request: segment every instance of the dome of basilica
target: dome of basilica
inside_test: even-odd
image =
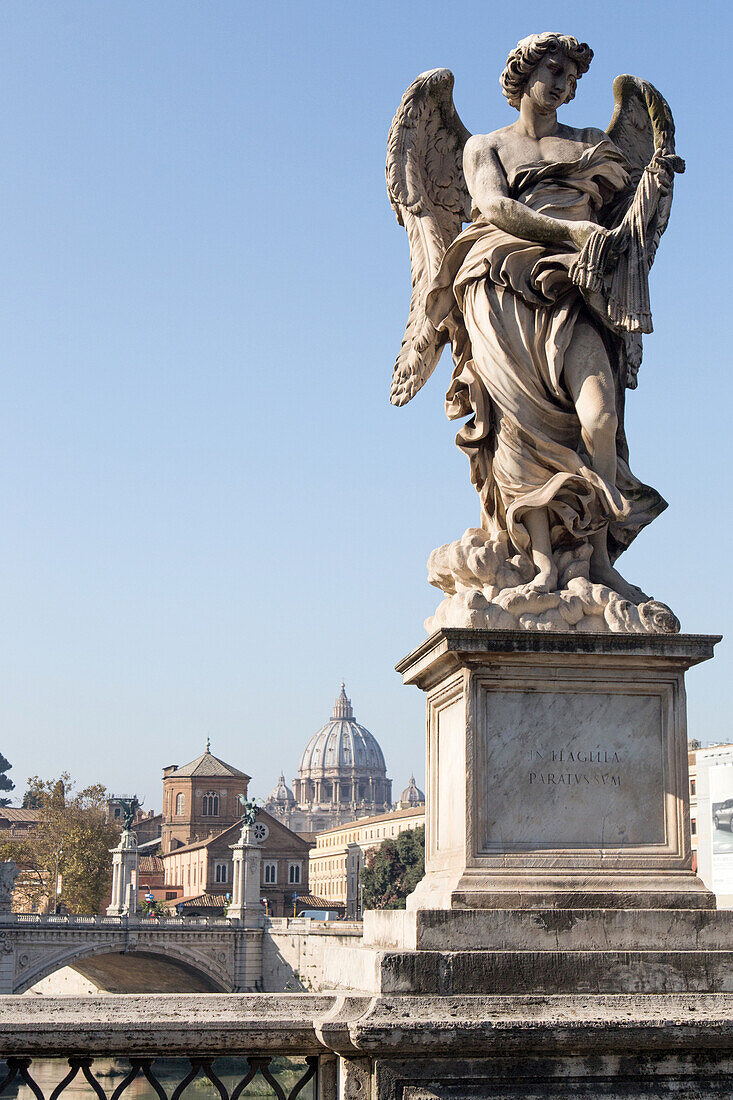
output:
[[[408,808],[425,804],[425,795],[416,785],[414,775],[412,775],[409,782],[408,787],[403,790],[398,804],[400,808]]]
[[[336,700],[330,721],[313,735],[302,754],[298,771],[300,780],[322,778],[336,770],[351,775],[381,778],[386,776],[386,766],[382,750],[371,732],[355,721],[353,709],[342,682],[340,693]]]
[[[309,823],[307,827],[315,831],[358,818],[388,812],[391,808],[391,780],[387,777],[385,759],[379,744],[370,731],[355,720],[353,708],[342,683],[340,692],[335,702],[330,721],[311,737],[301,757],[297,776],[292,783],[298,810],[305,812]]]
[[[276,786],[271,793],[266,801],[266,805],[273,804],[280,806],[289,808],[295,805],[296,801],[294,793],[286,784],[283,771],[281,772]]]

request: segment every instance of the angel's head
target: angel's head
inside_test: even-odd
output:
[[[577,81],[588,69],[594,53],[586,43],[579,43],[575,37],[549,32],[545,32],[523,38],[510,54],[500,80],[503,92],[510,104],[518,110],[523,95],[527,93],[538,99],[538,103],[548,109],[554,109],[574,98]]]

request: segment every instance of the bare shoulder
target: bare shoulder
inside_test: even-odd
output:
[[[471,136],[466,143],[464,150],[464,161],[470,164],[476,164],[496,156],[507,139],[507,133],[511,128],[508,126],[487,134],[476,134]]]

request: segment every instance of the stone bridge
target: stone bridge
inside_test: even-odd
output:
[[[1,913],[0,918],[0,994],[23,994],[41,979],[68,965],[108,993],[180,992],[248,992],[262,987],[262,929],[241,928],[239,922],[220,918],[173,918],[162,921],[150,918],[62,916]]]

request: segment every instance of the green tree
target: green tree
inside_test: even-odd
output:
[[[35,909],[47,904],[54,905],[57,867],[61,878],[62,888],[59,900],[72,912],[93,914],[98,912],[102,900],[109,889],[111,862],[110,850],[119,841],[118,830],[105,820],[106,790],[100,783],[76,792],[70,776],[65,773],[56,780],[29,779],[26,795],[30,793],[40,813],[40,820],[26,839],[0,846],[0,860],[12,858],[19,866],[27,868],[29,873],[23,876],[24,905]]]
[[[14,782],[7,776],[7,772],[12,766],[2,753],[0,753],[0,791],[8,792],[13,790],[15,786]],[[4,807],[10,805],[10,799],[4,796],[0,798],[0,806]]]
[[[368,852],[361,880],[363,891],[362,901],[364,909],[404,909],[407,896],[413,891],[425,873],[424,855],[425,843],[425,827],[421,826],[413,830],[405,830],[394,839],[387,839]]]
[[[43,782],[39,777],[35,776],[28,779],[27,786],[22,799],[22,807],[28,809],[40,809],[42,803],[43,793]]]

